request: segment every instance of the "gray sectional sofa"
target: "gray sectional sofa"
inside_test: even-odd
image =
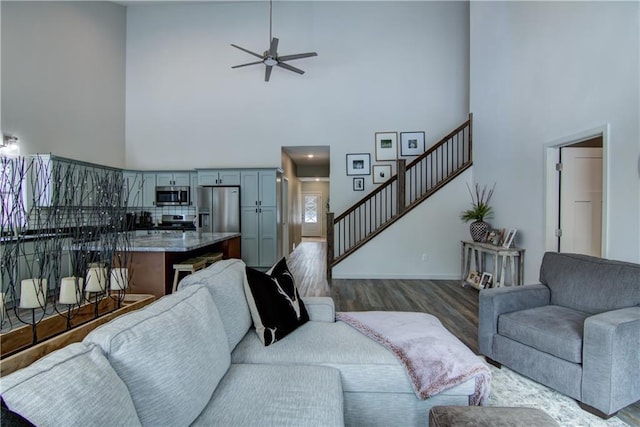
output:
[[[578,400],[583,409],[605,418],[640,399],[640,265],[591,257],[583,255],[548,252],[544,255],[540,270],[540,283],[526,286],[481,290],[479,302],[479,350],[488,358]]]
[[[423,426],[427,425],[429,409],[435,405],[467,405],[475,387],[473,378],[426,400],[418,400],[403,367],[388,350],[344,323],[335,320],[333,300],[321,297],[303,299],[311,319],[276,344],[264,347],[254,330],[244,291],[244,264],[239,260],[224,260],[183,279],[177,292],[163,298],[143,309],[120,317],[93,331],[82,342],[65,347],[24,369],[2,378],[0,392],[8,407],[40,426],[54,425],[77,426],[105,425],[238,426]]]

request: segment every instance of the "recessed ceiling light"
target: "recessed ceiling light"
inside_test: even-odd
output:
[[[308,158],[312,158],[315,156],[312,154],[308,154],[307,156]]]

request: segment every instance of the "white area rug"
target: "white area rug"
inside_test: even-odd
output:
[[[488,405],[493,406],[520,407],[529,407],[541,409],[553,418],[563,427],[594,427],[605,426],[626,427],[630,425],[617,418],[613,417],[607,420],[603,420],[582,410],[578,405],[576,401],[558,392],[529,379],[503,366],[501,370],[491,365],[487,364],[492,372],[491,392]]]

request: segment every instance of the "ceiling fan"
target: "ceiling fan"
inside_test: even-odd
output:
[[[269,37],[270,43],[269,50],[267,50],[261,55],[234,44],[230,45],[234,47],[259,58],[259,61],[252,62],[234,66],[230,68],[238,68],[253,65],[263,64],[266,66],[265,71],[265,82],[269,81],[273,66],[277,66],[287,70],[295,72],[299,74],[304,74],[304,71],[298,68],[291,66],[285,62],[288,61],[317,56],[317,52],[311,52],[279,56],[277,52],[279,40],[278,38],[272,37],[272,0],[270,0],[270,30]]]

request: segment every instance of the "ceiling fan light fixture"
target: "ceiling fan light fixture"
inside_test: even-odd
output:
[[[275,66],[300,74],[304,74],[304,71],[298,68],[291,66],[285,62],[288,61],[316,56],[317,56],[317,52],[311,52],[296,54],[279,56],[277,52],[279,39],[272,36],[272,6],[273,0],[270,0],[269,7],[269,35],[270,39],[269,42],[270,48],[261,55],[249,50],[234,44],[230,45],[262,60],[234,66],[230,68],[238,68],[252,65],[263,64],[266,66],[265,73],[265,81],[268,82],[270,78],[272,67]]]

